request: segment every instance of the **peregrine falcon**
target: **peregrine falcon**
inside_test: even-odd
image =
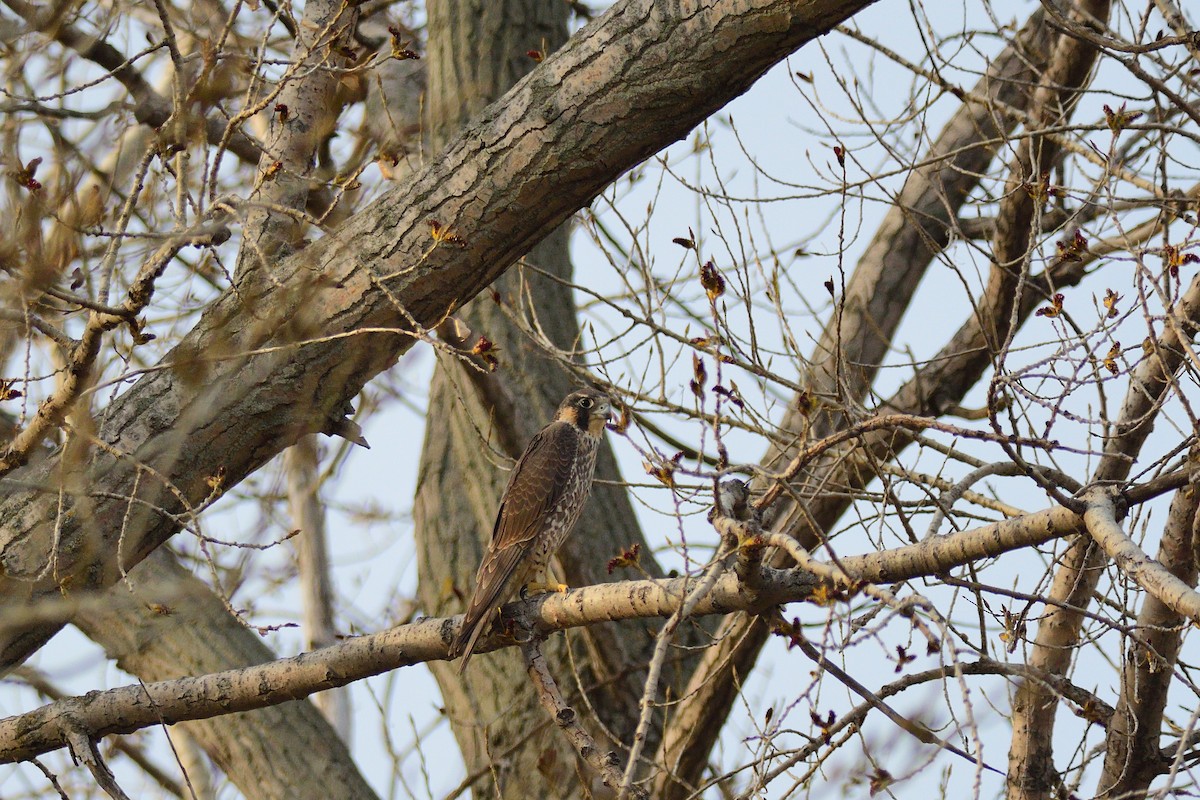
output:
[[[480,634],[488,627],[495,609],[531,580],[544,576],[551,559],[576,524],[591,489],[597,450],[611,411],[610,401],[598,391],[586,389],[571,393],[561,402],[554,420],[533,437],[513,469],[499,507],[489,547],[476,576],[476,586],[459,633],[450,649],[451,658],[463,655],[459,673],[464,672]]]

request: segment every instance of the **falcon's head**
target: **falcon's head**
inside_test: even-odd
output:
[[[590,389],[583,389],[569,394],[561,403],[556,414],[556,419],[570,424],[597,437],[602,435],[612,408],[610,400],[600,392]]]

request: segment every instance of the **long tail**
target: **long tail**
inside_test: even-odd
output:
[[[490,622],[489,609],[485,606],[476,607],[473,605],[468,608],[458,635],[452,644],[450,654],[452,658],[462,655],[462,660],[459,667],[459,675],[463,674],[470,660],[479,637],[488,626]]]

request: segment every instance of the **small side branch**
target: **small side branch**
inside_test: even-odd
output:
[[[582,725],[574,709],[566,704],[549,670],[539,639],[533,638],[520,646],[526,664],[526,668],[540,702],[566,737],[580,758],[599,774],[605,786],[614,788],[620,785],[622,774],[618,767],[620,762],[618,755],[612,751],[601,755],[593,737]],[[648,799],[648,794],[640,787],[632,787],[632,794],[640,800]]]
[[[77,728],[69,728],[67,735],[69,747],[75,759],[86,766],[99,786],[114,800],[131,800],[117,784],[115,776],[101,756],[96,746],[96,740],[83,731]]]

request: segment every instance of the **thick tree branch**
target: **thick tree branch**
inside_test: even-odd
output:
[[[208,718],[283,703],[404,666],[445,659],[462,616],[420,621],[295,657],[193,678],[183,678],[115,689],[53,703],[23,715],[0,720],[0,764],[23,760],[66,745],[68,729],[81,730],[93,737],[128,732],[156,724]],[[693,577],[602,584],[506,605],[505,615],[517,630],[541,637],[558,630],[623,619],[672,617],[685,601],[693,601],[692,616],[741,612],[757,613],[775,606],[804,600],[823,582],[803,569],[779,570],[761,566],[750,590],[732,570],[720,575],[705,594],[688,600],[699,581]],[[1083,523],[1068,509],[1055,508],[883,552],[839,558],[839,568],[868,583],[888,583],[944,572],[963,564],[1048,541],[1071,533]],[[512,637],[494,630],[480,639],[478,654],[514,645]]]
[[[276,207],[303,212],[313,189],[318,150],[325,138],[332,134],[341,111],[338,97],[339,73],[350,61],[343,53],[349,48],[358,17],[357,6],[333,0],[314,0],[304,5],[304,16],[293,45],[292,62],[276,95],[266,100],[288,109],[285,114],[272,115],[272,127],[261,156],[256,183],[248,198],[250,204],[245,223],[235,279],[240,284],[247,270],[261,269],[270,273],[277,263],[277,253],[294,250],[304,232],[299,215],[277,213]]]
[[[1093,489],[1085,495],[1086,507],[1083,518],[1087,532],[1122,572],[1144,589],[1154,598],[1181,617],[1200,623],[1200,593],[1176,576],[1163,565],[1154,560],[1123,531],[1117,519],[1119,513],[1112,491],[1103,489]]]

